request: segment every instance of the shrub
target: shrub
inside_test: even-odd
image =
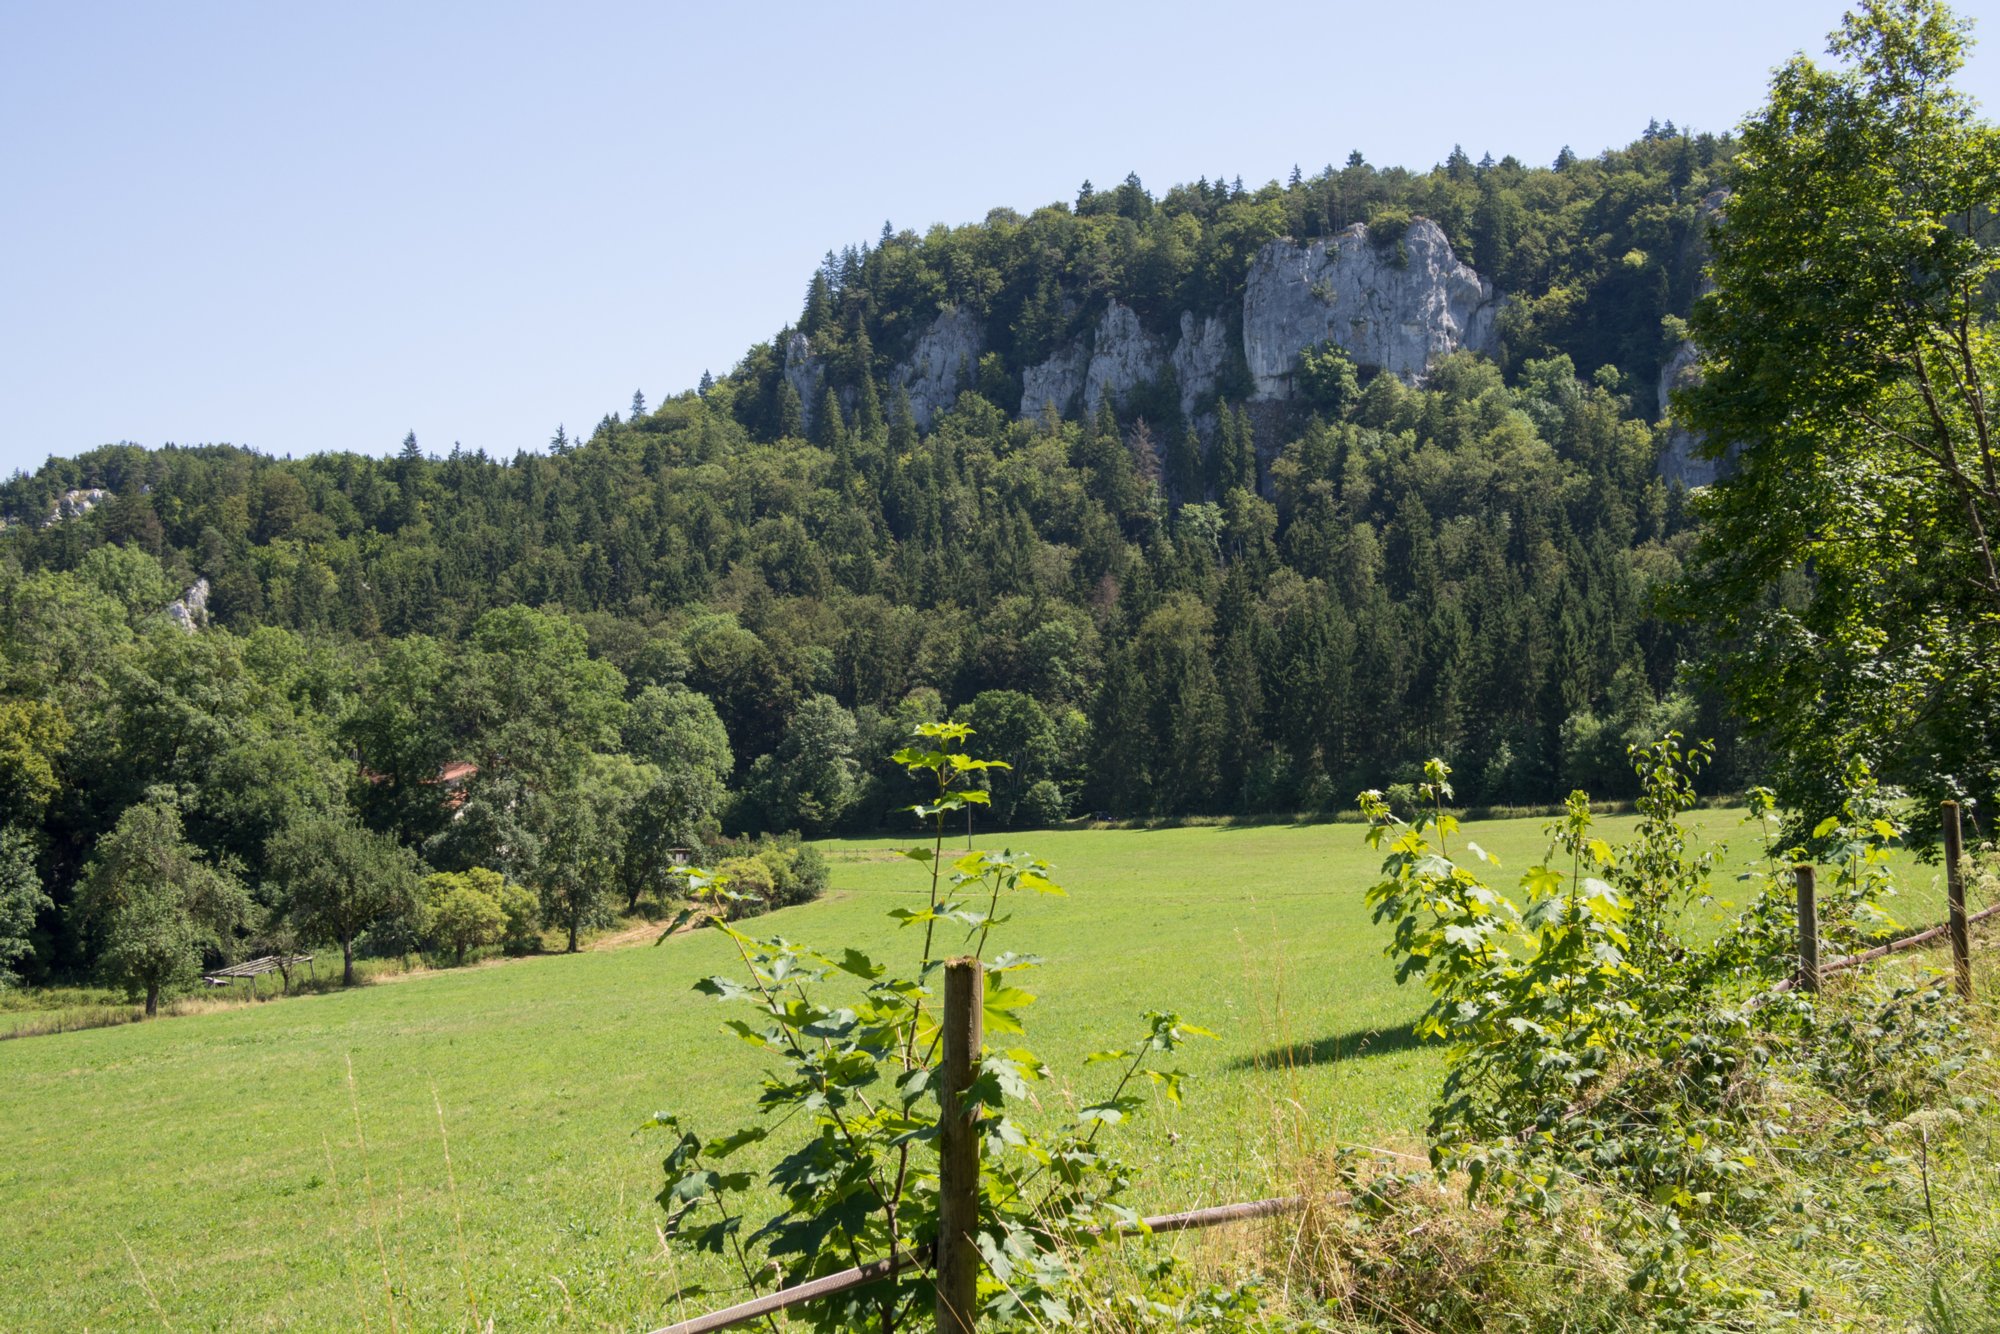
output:
[[[824,855],[810,845],[795,843],[791,848],[775,847],[760,852],[759,857],[771,869],[773,882],[773,907],[798,905],[815,900],[823,895],[828,881],[829,869]]]
[[[731,920],[816,900],[825,893],[830,872],[825,856],[792,833],[777,835],[762,834],[753,840],[733,840],[716,844],[710,851],[725,858],[716,867],[719,874],[726,868],[743,868],[743,875],[732,877],[737,896],[732,901]]]
[[[715,868],[715,876],[729,885],[735,896],[728,900],[728,918],[733,919],[756,915],[768,909],[772,903],[775,886],[769,865],[763,858],[755,856],[741,856],[724,861]]]
[[[462,872],[433,874],[423,881],[419,890],[419,934],[430,948],[450,951],[456,961],[462,963],[469,952],[519,935],[521,914],[534,912],[534,897],[517,885],[510,885],[500,873],[481,866]]]
[[[1399,243],[1411,224],[1412,216],[1407,209],[1391,207],[1379,210],[1369,221],[1367,225],[1369,238],[1374,245],[1385,247]]]
[[[540,927],[541,907],[538,897],[530,887],[513,881],[504,881],[500,889],[499,904],[505,919],[501,940],[502,947],[510,956],[537,952],[542,944]]]
[[[1414,783],[1400,782],[1391,784],[1382,795],[1391,813],[1399,820],[1408,822],[1416,819],[1422,809],[1418,785]]]
[[[1045,826],[1059,823],[1068,818],[1069,799],[1053,780],[1043,779],[1032,784],[1024,795],[1018,807],[1018,823],[1033,826]]]
[[[1431,1161],[1441,1181],[1462,1173],[1470,1197],[1501,1213],[1512,1230],[1587,1237],[1622,1270],[1619,1319],[1742,1327],[1745,1307],[1796,1316],[1789,1294],[1729,1270],[1725,1254],[1745,1235],[1787,1236],[1798,1248],[1838,1229],[1825,1199],[1831,1183],[1888,1172],[1881,1125],[1939,1109],[1974,1057],[1943,981],[1891,990],[1863,974],[1816,995],[1789,988],[1798,943],[1790,862],[1806,854],[1766,844],[1771,859],[1739,914],[1715,933],[1693,930],[1715,898],[1710,855],[1695,850],[1679,818],[1695,804],[1693,779],[1711,753],[1672,734],[1627,752],[1641,793],[1633,838],[1617,849],[1593,832],[1588,794],[1572,792],[1544,863],[1526,868],[1514,899],[1487,884],[1494,861],[1474,843],[1456,843],[1447,765],[1428,763],[1414,821],[1401,819],[1377,791],[1361,794],[1371,844],[1386,851],[1382,880],[1367,892],[1378,920],[1392,923],[1399,978],[1420,977],[1434,999],[1416,1031],[1445,1045],[1446,1077],[1430,1112]],[[1837,870],[1820,902],[1821,935],[1833,948],[1858,949],[1888,930],[1889,848],[1899,834],[1865,765],[1849,768],[1842,811],[1814,831]],[[1753,819],[1770,815],[1765,794],[1753,794]]]

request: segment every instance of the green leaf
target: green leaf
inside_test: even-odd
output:
[[[883,976],[887,970],[884,966],[876,963],[860,951],[849,946],[834,963],[841,970],[866,980],[874,980]]]
[[[1523,876],[1521,882],[1522,887],[1530,896],[1539,898],[1554,894],[1562,887],[1564,878],[1560,873],[1545,866],[1536,866],[1529,869]]]
[[[1054,896],[1066,896],[1066,891],[1060,886],[1038,872],[1031,870],[1022,872],[1017,881],[1019,886],[1037,893]]]
[[[722,975],[715,975],[695,982],[693,990],[726,1001],[759,999],[756,993],[733,979]]]
[[[714,1158],[726,1157],[746,1146],[763,1141],[768,1136],[768,1130],[761,1126],[748,1126],[739,1129],[720,1139],[712,1141],[703,1150]]]

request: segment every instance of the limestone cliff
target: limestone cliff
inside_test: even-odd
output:
[[[1438,359],[1464,347],[1489,354],[1497,350],[1496,316],[1500,301],[1491,284],[1456,257],[1441,227],[1419,217],[1395,241],[1378,245],[1360,224],[1332,237],[1302,244],[1284,239],[1267,244],[1252,261],[1239,311],[1182,312],[1173,332],[1150,332],[1133,309],[1114,298],[1091,328],[1038,363],[1021,368],[1020,415],[1033,417],[1051,402],[1063,414],[1094,413],[1107,398],[1118,407],[1140,386],[1157,383],[1170,368],[1178,381],[1181,411],[1191,417],[1215,393],[1239,354],[1248,368],[1256,401],[1283,402],[1304,350],[1327,341],[1344,348],[1357,364],[1419,382]],[[967,309],[946,306],[919,335],[909,355],[891,367],[885,389],[906,391],[918,426],[926,428],[973,383],[986,342],[979,318]],[[784,377],[799,396],[809,426],[823,395],[825,368],[802,334],[793,333],[784,347]]]
[[[1274,240],[1260,251],[1249,271],[1243,311],[1243,346],[1258,400],[1286,399],[1303,350],[1325,341],[1340,345],[1358,365],[1383,369],[1411,381],[1421,380],[1434,361],[1463,347],[1491,354],[1496,348],[1497,297],[1490,283],[1457,259],[1443,231],[1429,219],[1417,218],[1394,245],[1377,245],[1359,223],[1332,237],[1305,244]]]
[[[1214,392],[1229,354],[1228,321],[1220,317],[1196,318],[1191,312],[1182,312],[1177,340],[1148,334],[1133,310],[1114,299],[1092,331],[1088,341],[1072,343],[1041,364],[1024,369],[1020,415],[1031,417],[1051,402],[1061,411],[1094,414],[1107,396],[1117,408],[1135,388],[1156,382],[1170,366],[1179,378],[1181,412],[1192,415],[1199,401]]]
[[[951,306],[942,311],[918,339],[909,359],[897,364],[890,375],[890,393],[900,388],[908,394],[913,417],[919,428],[927,429],[933,417],[955,403],[961,391],[972,386],[983,347],[983,335],[979,320],[971,311]]]
[[[1698,378],[1699,350],[1692,341],[1682,341],[1662,367],[1658,388],[1658,398],[1662,406],[1661,443],[1658,466],[1661,477],[1670,487],[1677,484],[1689,488],[1710,485],[1719,479],[1723,469],[1721,461],[1704,457],[1698,452],[1703,437],[1673,420],[1669,395],[1673,390],[1695,382]]]

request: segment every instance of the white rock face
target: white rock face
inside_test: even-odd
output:
[[[1441,229],[1428,219],[1414,219],[1397,246],[1376,246],[1360,223],[1337,235],[1303,245],[1283,240],[1266,244],[1251,265],[1244,301],[1244,351],[1260,401],[1290,397],[1290,380],[1305,349],[1329,341],[1343,348],[1357,365],[1384,369],[1410,381],[1420,381],[1435,361],[1463,347],[1491,354],[1496,350],[1498,299],[1490,283],[1457,259]]]
[[[1689,488],[1711,485],[1718,480],[1723,470],[1722,461],[1703,457],[1697,452],[1703,437],[1673,421],[1669,399],[1672,390],[1697,382],[1699,350],[1691,341],[1682,341],[1662,368],[1658,388],[1661,407],[1663,436],[1658,466],[1661,477],[1670,486],[1677,484]]]
[[[970,311],[957,307],[946,308],[919,337],[909,360],[894,367],[890,376],[890,390],[904,389],[908,394],[914,420],[920,429],[928,429],[934,416],[950,408],[963,390],[972,386],[983,347],[983,336],[979,321]]]
[[[1060,414],[1071,415],[1078,410],[1090,358],[1088,349],[1081,341],[1069,345],[1041,364],[1023,370],[1023,391],[1020,414],[1024,419],[1038,415],[1046,404],[1053,403]]]
[[[1094,414],[1108,395],[1116,407],[1135,389],[1158,380],[1169,367],[1176,373],[1180,387],[1180,406],[1184,415],[1191,415],[1198,400],[1214,392],[1230,353],[1228,320],[1220,317],[1197,318],[1190,312],[1182,312],[1179,339],[1163,338],[1146,332],[1134,310],[1114,300],[1100,319],[1087,344],[1079,342],[1067,346],[1046,361],[1023,371],[1022,417],[1036,416],[1049,401],[1062,412]]]
[[[1690,488],[1714,484],[1729,467],[1729,461],[1701,457],[1698,451],[1703,439],[1700,434],[1676,423],[1673,418],[1670,393],[1699,381],[1699,348],[1691,341],[1683,340],[1662,366],[1657,389],[1662,436],[1658,467],[1661,477],[1669,486],[1677,484]],[[1728,190],[1715,190],[1701,200],[1699,221],[1689,242],[1703,258],[1704,270],[1697,297],[1706,296],[1716,288],[1706,271],[1706,225],[1728,200]]]
[[[109,500],[113,494],[105,488],[68,489],[57,500],[43,523],[43,528],[52,527],[63,520],[81,516],[96,506]]]
[[[1336,342],[1361,366],[1386,369],[1410,381],[1420,380],[1436,360],[1463,347],[1490,354],[1496,352],[1499,298],[1486,280],[1456,258],[1440,227],[1427,219],[1414,220],[1397,247],[1376,247],[1359,224],[1338,236],[1304,245],[1285,240],[1266,245],[1250,267],[1242,311],[1242,350],[1255,382],[1255,400],[1286,400],[1302,351],[1324,341]],[[1182,412],[1191,416],[1198,401],[1214,393],[1233,353],[1228,317],[1182,312],[1178,339],[1148,335],[1133,311],[1114,300],[1087,343],[1072,344],[1023,374],[1022,416],[1033,416],[1052,400],[1061,411],[1094,413],[1107,393],[1115,402],[1171,367],[1179,380]]]
[[[1221,317],[1196,318],[1191,312],[1183,312],[1180,319],[1180,337],[1171,355],[1171,362],[1180,383],[1182,414],[1191,416],[1196,402],[1215,392],[1230,355],[1229,320]]]
[[[1084,404],[1086,413],[1095,413],[1108,393],[1115,407],[1134,389],[1157,379],[1165,362],[1166,348],[1143,329],[1137,313],[1114,299],[1101,318],[1095,334],[1084,383]]]
[[[185,632],[192,633],[208,624],[209,620],[207,605],[210,589],[209,581],[202,577],[187,589],[182,598],[170,604],[166,610],[170,619]]]

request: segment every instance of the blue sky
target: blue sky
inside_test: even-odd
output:
[[[1844,6],[1819,0],[1681,0],[1676,5],[1272,3],[1251,9],[1183,4],[759,6],[632,4],[130,5],[0,0],[0,474],[109,441],[230,441],[277,453],[392,450],[411,429],[428,450],[541,448],[559,423],[586,429],[606,412],[683,389],[791,320],[821,253],[899,227],[975,220],[996,204],[1028,209],[1136,170],[1151,187],[1218,173],[1256,183],[1363,151],[1373,163],[1427,167],[1453,147],[1545,162],[1566,143],[1585,154],[1633,139],[1651,117],[1722,131],[1760,102],[1770,68],[1799,48],[1818,52]],[[1976,51],[1964,84],[1991,108],[2000,103],[2000,60]]]

